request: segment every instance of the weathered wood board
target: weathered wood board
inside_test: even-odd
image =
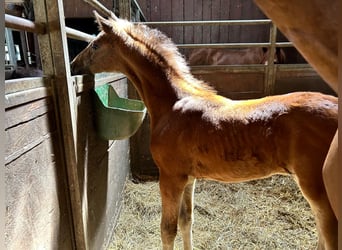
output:
[[[63,146],[61,142],[55,114],[55,106],[48,86],[41,85],[15,91],[16,81],[6,82],[6,86],[5,143],[6,225],[6,248],[15,250],[20,249],[75,249],[75,242],[69,192],[70,187],[68,181],[62,151]],[[82,202],[82,212],[87,249],[105,249],[112,235],[111,234],[121,207],[121,194],[127,177],[129,173],[129,140],[111,141],[105,141],[99,138],[94,129],[93,87],[99,84],[104,84],[108,79],[100,80],[95,83],[90,79],[75,84],[77,95],[76,99],[77,127],[77,166]],[[121,97],[127,96],[127,79],[122,77],[110,81]]]
[[[46,97],[6,109],[5,118],[6,127],[5,131],[6,139],[5,162],[6,208],[6,249],[72,249],[73,243],[70,214],[66,189],[66,180],[59,148],[59,143],[54,117],[54,112],[50,97]]]

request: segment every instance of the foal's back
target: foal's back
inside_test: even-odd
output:
[[[156,161],[168,166],[180,174],[193,176],[199,178],[207,178],[225,181],[241,181],[265,177],[277,173],[293,173],[299,162],[314,168],[321,168],[333,136],[337,128],[337,97],[314,93],[303,92],[285,95],[268,97],[254,100],[242,101],[234,101],[212,97],[212,101],[208,98],[187,97],[175,104],[174,112],[164,119],[160,123],[152,133],[152,152]],[[180,161],[183,165],[179,166]]]

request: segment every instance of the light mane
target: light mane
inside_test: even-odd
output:
[[[181,98],[190,94],[204,96],[216,94],[216,90],[203,81],[197,79],[192,75],[188,66],[185,60],[174,43],[164,34],[159,30],[150,28],[143,24],[135,24],[123,19],[119,19],[111,22],[113,27],[113,32],[120,37],[121,37],[127,46],[134,48],[149,59],[160,66],[164,71],[169,81],[171,82],[177,93],[179,98]]]

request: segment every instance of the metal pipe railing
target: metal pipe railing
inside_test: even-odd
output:
[[[165,25],[180,26],[186,26],[207,25],[231,25],[229,26],[236,25],[261,25],[270,24],[273,22],[269,19],[259,19],[255,20],[217,20],[197,21],[168,21],[148,22],[136,22],[138,23],[142,23],[148,25],[156,25],[161,26]]]
[[[112,14],[112,12],[106,8],[106,7],[96,0],[84,0],[84,2],[88,3],[90,5],[94,8],[101,14],[105,16],[110,17]]]
[[[271,46],[271,42],[266,42],[264,43],[220,43],[200,44],[177,44],[176,46],[179,48],[241,48],[260,47],[269,47]],[[278,43],[274,43],[276,47],[291,47],[293,46],[291,42],[276,42]]]
[[[270,43],[266,42],[268,43],[218,43],[200,44],[177,44],[176,46],[179,48],[187,48],[185,49],[191,48],[195,49],[200,48],[240,48],[259,47],[266,47],[270,46]]]
[[[38,34],[45,34],[46,32],[46,28],[44,24],[40,23],[33,22],[29,20],[22,18],[14,16],[7,14],[5,14],[5,27],[17,30],[22,30]]]
[[[10,28],[16,30],[22,30],[38,34],[44,34],[46,33],[46,29],[45,24],[33,22],[29,20],[7,14],[5,14],[5,27]],[[88,34],[68,27],[66,27],[66,32],[68,37],[74,39],[89,42],[94,39],[94,36]]]
[[[66,27],[66,33],[68,38],[79,40],[83,41],[88,42],[92,41],[95,37],[96,36],[90,35],[88,34],[77,30],[72,28]]]

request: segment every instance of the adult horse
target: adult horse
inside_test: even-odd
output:
[[[178,223],[182,232],[184,249],[192,249],[192,237],[193,195],[195,179],[202,178],[228,182],[238,182],[268,177],[274,174],[289,174],[293,176],[310,205],[316,217],[320,243],[328,249],[335,249],[337,244],[336,237],[336,220],[327,197],[322,178],[322,168],[329,146],[337,127],[337,98],[319,93],[302,92],[243,101],[234,101],[220,96],[210,87],[203,82],[194,78],[191,74],[184,59],[170,39],[157,30],[151,29],[144,25],[132,23],[113,16],[108,21],[95,13],[101,32],[71,63],[72,73],[90,73],[119,71],[125,74],[133,83],[149,111],[151,128],[151,143],[150,147],[153,158],[159,168],[162,206],[161,235],[164,249],[173,249]]]
[[[269,55],[269,49],[265,48],[257,47],[253,47],[251,48],[238,49],[218,48],[207,48],[193,49],[190,53],[188,61],[189,65],[234,65],[257,64],[267,64]],[[274,56],[274,63],[285,63],[285,55],[284,51],[280,48],[276,48],[276,52]]]
[[[332,88],[337,94],[338,90],[338,41],[340,6],[339,2],[336,0],[327,1],[323,0],[303,0],[299,1],[293,0],[279,0],[275,1],[269,0],[253,0],[260,8],[278,27],[282,32],[295,46],[303,56]],[[338,132],[336,132],[323,169],[323,176],[327,191],[332,207],[337,218],[341,219],[341,196],[339,191],[342,189],[341,174],[341,160],[339,163],[338,150]],[[342,229],[339,236],[342,237]]]

